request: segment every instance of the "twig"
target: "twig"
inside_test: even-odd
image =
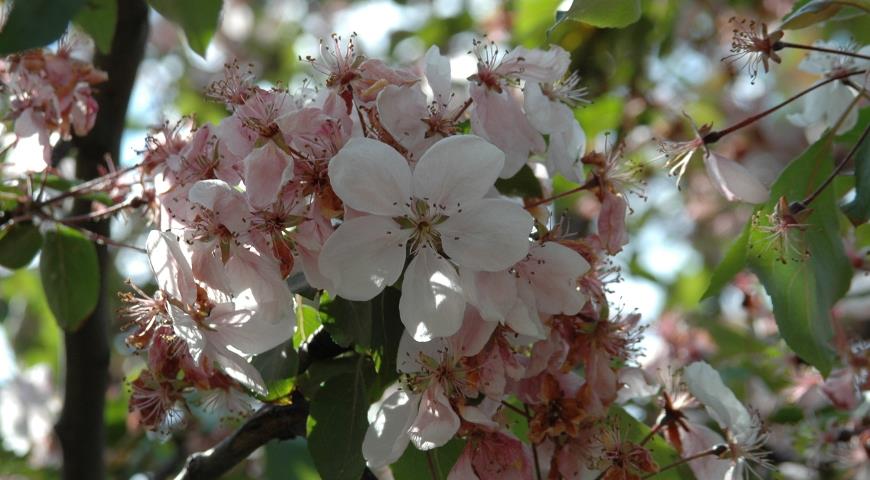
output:
[[[537,443],[533,442],[530,442],[532,447],[533,458],[536,476],[536,480],[542,480],[542,476],[537,448]],[[528,405],[524,403],[524,408],[525,414],[527,419],[532,417],[530,413]]]
[[[790,48],[807,50],[852,57],[861,59],[870,60],[870,56],[865,55],[855,52],[833,49],[811,45],[796,44],[788,42],[779,41],[774,44],[774,50],[779,50],[783,48]]]
[[[196,453],[188,457],[184,467],[174,480],[215,479],[242,461],[258,448],[274,439],[285,440],[305,436],[308,411],[308,404],[300,392],[293,392],[291,405],[266,405],[251,417],[235,432],[207,451]]]
[[[860,148],[861,145],[870,132],[870,125],[867,126],[861,136],[843,160],[837,164],[835,168],[827,178],[810,195],[796,205],[797,210],[803,210],[822,193],[823,190],[828,187],[841,172],[854,156]]]
[[[700,458],[713,455],[717,456],[727,451],[728,447],[724,444],[720,444],[702,452],[693,455],[679,460],[663,467],[657,471],[646,475],[640,478],[645,479],[651,478],[661,473]]]

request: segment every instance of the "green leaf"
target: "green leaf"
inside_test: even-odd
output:
[[[541,198],[543,194],[540,182],[535,176],[529,165],[524,165],[513,177],[506,179],[497,179],[495,183],[496,188],[502,195],[530,198]]]
[[[842,206],[842,210],[855,227],[865,223],[870,219],[870,139],[865,139],[862,143],[854,158],[855,168],[854,176],[855,190],[855,198],[846,204]],[[864,108],[860,113],[860,119],[855,129],[846,135],[842,136],[837,140],[847,140],[853,145],[859,140],[864,129],[870,127],[870,108]]]
[[[309,305],[301,304],[296,308],[297,328],[293,337],[293,345],[296,350],[314,334],[321,325],[320,313],[313,307]]]
[[[149,4],[161,15],[176,23],[183,29],[189,45],[195,52],[204,57],[206,50],[217,27],[223,0],[148,0]]]
[[[724,287],[728,285],[735,275],[741,271],[746,265],[749,240],[750,227],[748,224],[739,236],[729,248],[725,256],[714,271],[709,284],[701,299],[702,300],[718,295]]]
[[[416,449],[413,445],[409,445],[398,461],[390,466],[395,480],[414,480],[422,478],[431,478],[430,471],[428,456],[432,457],[432,463],[435,467],[437,480],[445,480],[448,474],[458,459],[465,447],[465,440],[455,438],[444,445],[426,452]]]
[[[23,51],[33,48],[46,46],[59,38],[66,30],[70,20],[82,6],[85,0],[18,0],[13,3],[11,11],[0,34],[0,55]]]
[[[106,54],[110,52],[115,30],[117,15],[117,0],[87,0],[85,5],[75,17],[74,22],[83,30],[92,37],[97,48],[100,52]]]
[[[27,266],[33,259],[39,251],[42,245],[42,236],[38,228],[31,223],[17,223],[11,227],[0,231],[0,266],[13,270]]]
[[[289,395],[295,385],[295,378],[298,368],[298,355],[291,340],[259,355],[254,356],[251,363],[260,373],[266,383],[268,394],[264,397],[260,397],[260,401],[275,402]]]
[[[644,440],[650,432],[650,428],[637,420],[620,407],[614,406],[609,410],[607,425],[615,425],[619,430],[622,439],[638,444]],[[680,456],[666,440],[659,435],[655,435],[643,446],[647,448],[660,469],[680,460]],[[695,478],[686,464],[663,471],[654,475],[655,480],[686,480]]]
[[[97,254],[94,244],[78,231],[59,224],[57,230],[46,232],[40,262],[40,275],[49,306],[59,326],[68,332],[77,330],[94,310],[98,302],[100,290],[100,275]]]
[[[372,345],[377,361],[377,382],[375,386],[376,391],[371,392],[373,397],[379,398],[385,388],[396,381],[398,377],[396,360],[398,347],[404,328],[399,316],[399,307],[400,291],[393,288],[388,288],[372,301],[373,308],[372,313],[373,324],[372,339]]]
[[[805,28],[828,19],[836,15],[843,7],[854,7],[866,12],[870,12],[870,1],[866,0],[812,0],[796,8],[784,17],[780,29],[784,30]]]
[[[563,15],[557,14],[560,22],[567,18],[579,21],[600,28],[620,28],[625,27],[638,21],[642,13],[640,0],[574,0],[570,8]]]
[[[763,230],[770,225],[770,216],[779,198],[784,197],[790,202],[802,200],[829,176],[832,170],[831,147],[826,136],[788,165],[771,187],[771,200],[756,210],[757,225],[750,233],[748,263],[763,284],[773,303],[773,312],[781,335],[790,348],[805,361],[813,365],[825,376],[830,372],[835,357],[830,345],[832,335],[830,310],[835,302],[846,293],[852,276],[851,266],[845,254],[839,233],[838,213],[833,190],[826,188],[810,206],[812,212],[799,222],[806,225],[802,230],[790,229],[791,242],[784,247],[786,252],[770,239],[772,234]],[[808,258],[801,258],[804,251],[808,252]]]
[[[365,461],[362,455],[362,443],[368,426],[367,415],[369,404],[367,395],[365,363],[360,361],[355,372],[336,376],[326,382],[319,390],[310,404],[310,415],[313,425],[308,435],[308,448],[319,473],[324,480],[359,480],[365,467]]]
[[[363,347],[370,347],[372,337],[372,305],[371,301],[360,302],[347,300],[340,297],[331,298],[324,293],[321,297],[320,310],[321,314],[320,318],[323,325],[334,341],[340,346],[347,347],[353,344]]]

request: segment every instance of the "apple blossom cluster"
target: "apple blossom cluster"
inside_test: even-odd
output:
[[[7,120],[14,121],[15,148],[29,149],[42,152],[42,157],[28,162],[30,171],[40,171],[50,164],[52,147],[60,140],[69,140],[72,134],[82,136],[88,133],[93,127],[98,109],[97,103],[93,96],[95,86],[107,80],[106,73],[93,67],[91,63],[73,57],[76,42],[65,37],[54,54],[42,48],[0,58],[0,87],[8,102]]]

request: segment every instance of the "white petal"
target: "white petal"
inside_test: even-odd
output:
[[[205,322],[208,329],[203,332],[208,341],[217,345],[225,346],[241,355],[249,356],[265,352],[279,345],[293,336],[294,324],[288,321],[277,323],[267,322],[254,316],[252,311],[246,310],[236,310],[232,304],[222,304],[215,307]],[[222,305],[226,305],[222,312],[217,310]]]
[[[405,331],[400,339],[397,354],[397,371],[400,373],[417,373],[422,371],[421,356],[428,357],[440,362],[445,355],[453,355],[450,351],[448,342],[442,338],[438,338],[425,342],[419,342],[415,340],[410,336],[409,332]]]
[[[435,337],[443,337],[452,335],[460,328],[466,304],[457,272],[451,264],[429,248],[423,248],[410,263],[406,271],[402,285],[402,293],[399,306],[401,320],[414,339],[420,342],[426,342]]]
[[[551,173],[560,173],[567,179],[575,183],[581,183],[584,178],[583,164],[580,160],[585,151],[586,145],[586,138],[585,133],[577,121],[572,119],[566,124],[569,129],[550,134],[550,143],[548,147],[548,167],[551,168]]]
[[[251,308],[260,320],[273,324],[282,323],[291,327],[295,322],[293,297],[286,283],[281,276],[278,264],[271,258],[258,255],[243,248],[237,248],[226,264],[226,271],[230,286],[235,297],[237,308]]]
[[[207,355],[217,362],[222,371],[245,387],[259,394],[264,396],[268,394],[268,390],[262,377],[258,370],[243,357],[229,350],[217,348],[212,348],[208,350]]]
[[[454,351],[459,355],[466,357],[474,356],[481,352],[488,342],[498,324],[496,322],[484,321],[476,308],[468,307],[465,312],[462,325],[459,331],[450,338],[450,344],[454,345]]]
[[[170,305],[169,314],[172,320],[173,330],[187,345],[190,354],[193,358],[194,362],[198,363],[205,348],[205,339],[202,334],[198,325],[191,317],[181,310],[173,305]]]
[[[460,424],[460,418],[453,410],[441,387],[440,383],[434,383],[424,394],[420,404],[419,413],[408,431],[411,440],[419,450],[429,450],[446,444],[458,431]]]
[[[437,227],[445,253],[458,265],[473,270],[495,271],[508,268],[528,254],[529,246],[528,238],[534,219],[519,205],[502,199],[483,199],[469,205]]]
[[[293,162],[291,158],[277,147],[274,142],[270,141],[261,147],[255,149],[244,158],[244,169],[246,192],[248,199],[254,207],[263,208],[273,204],[278,198],[279,193],[284,185],[293,177]]]
[[[742,201],[754,204],[765,202],[769,196],[769,191],[746,167],[724,156],[715,153],[711,153],[703,158],[710,178],[724,196],[730,201]]]
[[[327,239],[320,254],[319,263],[321,273],[332,281],[338,295],[350,300],[364,301],[373,298],[387,286],[393,284],[399,277],[405,262],[406,252],[405,246],[409,233],[400,229],[399,225],[389,218],[372,215],[352,219],[345,222]]]
[[[417,85],[403,86],[389,85],[380,92],[377,98],[377,105],[380,121],[394,139],[410,151],[412,160],[417,160],[417,155],[421,154],[430,145],[435,142],[438,138],[425,138],[428,128],[422,119],[428,117],[429,113],[426,107],[426,97]]]
[[[432,45],[424,56],[425,70],[425,76],[435,96],[435,100],[446,104],[450,100],[451,86],[451,76],[450,59],[442,55],[437,45]]]
[[[727,428],[735,435],[745,435],[752,431],[752,422],[750,414],[742,403],[738,400],[734,394],[723,382],[718,372],[705,362],[694,362],[685,368],[684,379],[690,393],[705,406],[711,417],[723,428]]]
[[[196,285],[190,264],[180,248],[176,237],[170,233],[154,230],[149,233],[146,243],[149,261],[156,278],[158,288],[170,296],[179,299],[184,303],[193,303],[196,299]]]
[[[414,185],[414,196],[425,200],[431,205],[441,206],[449,213],[471,201],[481,199],[493,185],[502,169],[504,158],[502,151],[481,138],[473,135],[457,135],[440,140],[429,148],[418,162],[413,173]]]
[[[491,272],[477,272],[463,268],[460,273],[463,289],[469,302],[476,307],[483,319],[490,322],[503,322],[516,298],[516,278],[506,270]]]
[[[410,168],[404,158],[392,148],[378,141],[365,138],[353,138],[329,162],[329,176],[332,188],[341,200],[354,209],[379,215],[392,216],[403,215],[407,210],[406,204],[411,199],[410,190],[412,181]]]
[[[546,330],[541,320],[540,315],[536,306],[536,301],[534,293],[530,285],[526,283],[517,282],[517,298],[505,319],[505,323],[518,334],[523,335],[537,339],[542,339],[546,338]]]
[[[530,249],[528,259],[521,262],[518,268],[522,275],[520,282],[527,281],[533,290],[537,305],[537,309],[546,314],[562,314],[571,315],[576,314],[585,303],[587,299],[577,288],[577,279],[588,271],[590,266],[583,256],[567,247],[555,242],[546,242],[542,244],[535,245]]]
[[[560,79],[565,73],[570,65],[570,54],[559,46],[551,45],[548,50],[530,49],[523,47],[518,47],[506,54],[496,72],[500,73],[504,72],[525,80],[544,82],[554,82]]]
[[[408,430],[415,418],[419,405],[419,395],[411,394],[403,390],[399,389],[382,401],[378,410],[368,428],[362,446],[363,455],[369,468],[378,468],[393,463],[401,457],[409,442]]]

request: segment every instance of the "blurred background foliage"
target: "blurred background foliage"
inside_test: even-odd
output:
[[[618,256],[622,281],[612,286],[614,303],[627,310],[638,309],[649,326],[642,363],[652,366],[669,356],[688,361],[704,356],[712,361],[743,400],[769,402],[776,428],[798,430],[795,449],[808,449],[826,420],[840,414],[824,409],[819,417],[795,427],[803,415],[783,389],[794,386],[793,354],[778,340],[767,302],[752,277],[744,274],[715,298],[699,303],[715,266],[750,216],[750,207],[724,201],[694,161],[679,190],[661,168],[656,140],[691,138],[692,131],[683,111],[699,124],[713,122],[718,129],[771,106],[814,82],[815,78],[796,69],[804,53],[785,50],[782,63],[753,81],[738,65],[719,61],[729,52],[732,16],[775,22],[794,8],[792,0],[641,0],[642,19],[623,29],[597,28],[567,19],[554,27],[557,9],[571,6],[560,0],[402,0],[319,1],[287,0],[225,0],[220,23],[203,57],[191,50],[176,26],[153,11],[147,57],[139,71],[122,148],[121,165],[135,164],[149,126],[191,114],[200,122],[217,122],[225,115],[222,105],[208,101],[201,92],[221,74],[224,63],[237,59],[265,83],[297,89],[307,77],[316,86],[323,81],[300,57],[318,55],[318,42],[334,32],[346,38],[355,31],[360,52],[392,63],[413,66],[431,44],[455,59],[454,73],[471,72],[475,64],[459,59],[471,49],[473,39],[485,37],[503,46],[545,47],[553,42],[572,53],[572,69],[580,74],[592,101],[575,112],[588,137],[587,151],[613,149],[622,141],[626,157],[647,166],[643,197],[630,198],[632,243]],[[176,470],[187,454],[210,447],[235,427],[204,416],[168,441],[146,435],[127,414],[128,391],[123,378],[136,372],[142,360],[127,355],[120,318],[113,329],[112,385],[107,412],[110,478],[138,478]],[[48,362],[57,380],[63,368],[60,335],[49,311],[35,269],[0,273],[0,363],[0,383],[18,369]],[[794,105],[721,142],[716,150],[743,163],[767,184],[809,144],[803,130],[790,124],[784,116],[801,108]],[[318,478],[303,440],[269,444],[226,478]],[[817,39],[851,39],[860,45],[870,42],[870,27],[848,18],[788,32],[788,41],[808,44]],[[839,309],[844,323],[865,333],[870,319],[870,281],[858,279]],[[588,230],[599,204],[581,193],[561,199],[555,207],[570,232]],[[126,277],[148,289],[149,274],[144,255],[125,249],[114,251],[116,272],[111,280],[121,291]],[[0,449],[0,477],[58,478],[56,469],[31,470],[26,460]],[[140,218],[115,220],[112,236],[128,243],[142,244]],[[853,249],[870,247],[870,225],[856,229]],[[574,187],[559,177],[548,188],[557,193]],[[852,187],[846,178],[837,187],[842,193]],[[642,419],[645,411],[632,412]]]

